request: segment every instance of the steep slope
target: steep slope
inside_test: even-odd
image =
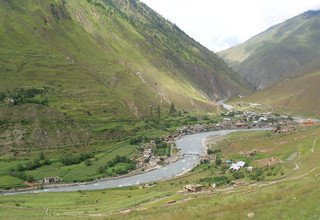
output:
[[[319,51],[320,47],[320,11],[309,11],[302,14],[275,26],[256,36],[244,43],[219,53],[219,55],[229,62],[231,66],[258,89],[263,88],[278,80],[288,78],[297,75],[317,71],[320,67],[320,55]]]
[[[163,115],[172,101],[181,109],[212,110],[214,99],[227,97],[248,91],[238,74],[233,72],[221,59],[186,35],[177,27],[157,14],[140,1],[64,0],[0,0],[0,131],[6,135],[0,137],[0,152],[31,147],[52,148],[85,145],[89,139],[94,142],[101,137],[108,140],[109,134],[116,125],[124,126],[125,122],[129,124],[138,117],[150,117],[150,108],[160,106]],[[121,134],[129,132],[121,127]]]
[[[320,86],[320,71],[313,73],[304,75],[290,79],[283,80],[272,85],[246,98],[246,100],[253,102],[259,102],[264,104],[267,106],[274,108],[287,110],[305,114],[307,113],[311,113],[319,115],[320,111]]]
[[[167,105],[173,100],[179,107],[203,109],[210,106],[210,99],[230,96],[246,90],[241,84],[240,77],[230,70],[225,63],[212,53],[191,39],[171,23],[163,19],[143,4],[137,1],[102,1],[84,0],[76,1],[50,0],[44,1],[28,0],[23,2],[16,0],[8,0],[0,2],[1,20],[0,44],[1,62],[0,86],[2,90],[11,89],[19,87],[49,87],[51,92],[48,96],[51,106],[73,114],[89,111],[93,114],[111,117],[115,115],[125,117],[129,115],[142,116],[147,112],[150,103]],[[134,6],[132,10],[126,8]]]

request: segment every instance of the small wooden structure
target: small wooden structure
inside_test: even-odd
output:
[[[184,188],[186,192],[200,192],[202,189],[202,185],[198,185],[200,184],[196,185],[186,185]]]
[[[306,127],[311,127],[315,125],[315,122],[309,119],[309,120],[303,122],[303,125]]]

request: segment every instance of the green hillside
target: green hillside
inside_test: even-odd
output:
[[[47,124],[58,123],[51,118],[51,114],[65,114],[64,125],[70,120],[88,132],[100,129],[110,122],[122,122],[150,116],[150,109],[160,105],[163,112],[167,111],[172,101],[178,109],[214,110],[214,99],[227,97],[248,91],[240,77],[235,73],[216,55],[189,37],[176,26],[163,18],[139,1],[61,0],[48,0],[44,1],[30,0],[2,0],[0,4],[0,93],[3,98],[0,101],[1,112],[19,111],[18,115],[23,113],[30,125],[26,132],[33,132],[37,118],[27,114],[29,108],[42,108]],[[14,132],[14,126],[25,126],[12,115],[2,113],[5,126],[0,128],[10,133]],[[74,138],[70,138],[69,144],[79,144]],[[51,145],[61,142],[49,138]],[[49,128],[48,132],[57,133]],[[50,134],[51,138],[59,136]],[[31,135],[23,135],[25,139]],[[37,107],[29,106],[41,104]],[[60,133],[64,133],[63,128]]]
[[[315,114],[319,116],[320,110],[320,86],[320,71],[314,73],[308,74],[290,79],[280,81],[256,93],[245,98],[248,102],[257,102],[261,103],[265,105],[265,107],[272,108],[282,109],[288,111],[292,111],[296,113],[303,114]]]
[[[179,107],[204,109],[210,105],[210,98],[226,97],[246,90],[240,84],[240,78],[233,72],[214,54],[191,39],[175,26],[162,18],[142,3],[134,1],[109,1],[104,2],[83,0],[77,1],[40,1],[30,0],[22,1],[1,1],[1,70],[0,81],[2,90],[24,87],[50,87],[48,95],[50,106],[75,115],[80,111],[89,111],[93,114],[108,116],[113,116],[115,109],[119,117],[131,115],[140,116],[145,114],[150,102],[168,104],[173,100]]]
[[[132,157],[137,155],[139,143],[130,139],[142,142],[174,131],[179,127],[197,122],[199,115],[205,111],[213,112],[217,110],[214,100],[248,92],[248,88],[238,75],[229,68],[226,63],[210,51],[189,37],[175,25],[166,20],[139,1],[65,0],[0,0],[0,175],[1,179],[0,189],[23,185],[24,180],[33,179],[40,180],[47,176],[58,175],[66,182],[92,180],[104,176],[97,172],[98,168],[113,160],[117,155]],[[170,103],[174,103],[173,112],[169,115]],[[215,120],[215,117],[206,117],[206,121]],[[43,151],[46,160],[39,159]]]
[[[265,87],[276,81],[294,76],[319,70],[320,66],[319,42],[320,30],[320,11],[308,11],[273,27],[256,36],[244,43],[219,53],[219,55],[229,62],[232,67],[243,77],[257,88],[260,89]]]

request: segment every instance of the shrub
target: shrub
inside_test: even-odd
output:
[[[220,186],[225,185],[230,183],[230,179],[226,176],[215,176],[217,177],[210,178],[210,177],[202,179],[200,179],[200,182],[209,184],[210,185],[214,183],[215,184],[218,186]]]
[[[99,167],[98,169],[98,173],[102,174],[107,173],[108,176],[113,176],[121,174],[125,174],[129,172],[129,170],[131,170],[135,169],[136,165],[136,162],[125,156],[120,156],[118,155],[112,160],[107,163],[107,165]]]
[[[215,162],[217,166],[221,165],[222,163],[222,159],[219,157],[217,157]]]
[[[43,105],[48,105],[48,99],[46,98],[43,100],[39,100],[35,99],[35,97],[36,95],[45,93],[46,91],[45,89],[33,88],[20,88],[18,89],[14,89],[13,91],[9,92],[9,96],[13,99],[13,105],[17,105],[27,103],[35,103]]]
[[[142,136],[138,136],[138,137],[131,138],[129,142],[131,146],[132,145],[137,145],[141,143],[141,141],[142,143],[144,138]]]
[[[106,166],[100,166],[98,169],[98,173],[100,174],[104,174],[106,170]]]
[[[263,180],[264,178],[263,174],[264,174],[263,170],[260,168],[258,169],[256,169],[255,172],[250,175],[250,179],[258,181]]]
[[[24,166],[22,164],[18,164],[17,167],[17,171],[21,172],[25,170]]]
[[[0,102],[4,101],[6,97],[6,93],[4,92],[0,92]]]
[[[233,172],[232,175],[234,179],[243,179],[245,177],[244,173],[240,172]]]
[[[189,117],[188,117],[190,122],[194,122],[198,121],[198,118],[195,116],[191,116]]]
[[[222,152],[221,151],[221,149],[208,149],[207,152],[209,154],[214,154]]]
[[[91,166],[92,165],[92,161],[90,159],[86,159],[88,160],[85,160],[85,165],[87,166]]]
[[[71,155],[69,154],[65,155],[60,158],[60,163],[61,161],[64,165],[68,166],[74,164],[78,164],[86,160],[94,157],[94,154],[92,153],[84,153],[76,155]]]
[[[214,182],[217,186],[221,186],[227,184],[231,183],[230,182],[230,179],[226,176],[218,176],[213,178],[213,184]]]

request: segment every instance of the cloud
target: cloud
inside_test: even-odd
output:
[[[221,1],[213,0],[199,0],[195,1],[175,0],[140,0],[166,18],[176,24],[189,35],[210,49],[216,51],[222,50],[245,41],[257,34],[276,24],[284,21],[307,10],[320,8],[320,4],[318,0],[258,0],[225,0]]]

